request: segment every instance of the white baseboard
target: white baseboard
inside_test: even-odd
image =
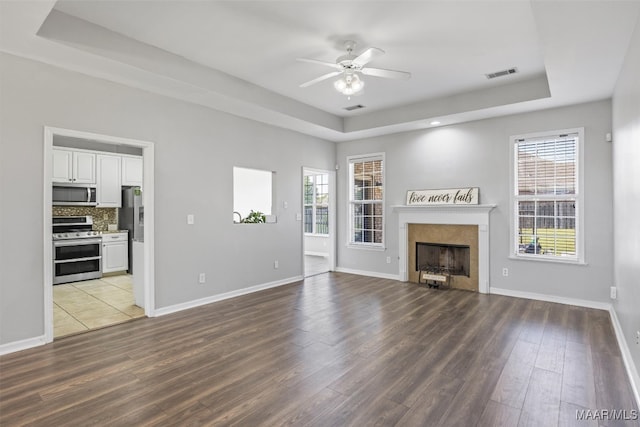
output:
[[[625,366],[631,385],[634,396],[635,397],[637,406],[640,407],[640,377],[637,369],[635,365],[626,339],[614,308],[612,306],[610,310],[610,314],[613,326]]]
[[[521,291],[492,287],[490,287],[489,293],[499,295],[529,299],[564,304],[609,311],[611,308],[611,304],[595,301],[578,299],[565,297]]]
[[[293,277],[241,289],[200,299],[156,309],[154,312],[154,316],[161,316],[204,305],[259,291],[276,287],[292,283],[303,280],[302,275]]]
[[[3,355],[15,352],[20,351],[39,346],[46,344],[44,335],[41,336],[32,338],[30,338],[1,345],[0,346],[0,355]]]
[[[352,274],[364,276],[380,278],[400,281],[400,276],[396,274],[391,274],[375,272],[360,270],[338,267],[334,270],[337,272],[347,273]]]

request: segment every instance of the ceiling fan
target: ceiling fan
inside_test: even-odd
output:
[[[337,58],[335,63],[314,59],[298,58],[298,61],[318,64],[330,67],[336,70],[304,83],[299,86],[302,88],[307,87],[327,79],[340,75],[343,76],[334,82],[334,86],[337,91],[345,95],[350,96],[359,92],[364,88],[364,81],[360,78],[360,74],[369,76],[385,78],[407,80],[412,76],[409,72],[367,67],[364,66],[375,58],[384,54],[383,50],[375,47],[371,47],[367,49],[359,55],[352,54],[357,42],[349,40],[345,42],[345,48],[348,53]]]

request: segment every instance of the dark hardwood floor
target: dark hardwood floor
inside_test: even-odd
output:
[[[0,357],[0,426],[34,425],[51,426],[211,425],[422,426],[473,426],[640,425],[639,421],[599,419],[578,422],[575,415],[584,410],[625,410],[628,419],[636,409],[608,312],[571,306],[453,290],[439,291],[400,282],[330,272],[300,282],[165,316],[137,321],[59,340],[52,344]]]

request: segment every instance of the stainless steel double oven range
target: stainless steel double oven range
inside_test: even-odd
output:
[[[102,237],[100,232],[91,230],[93,225],[91,216],[54,216],[52,224],[53,232],[53,285],[102,277]]]

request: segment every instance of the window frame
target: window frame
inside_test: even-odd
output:
[[[303,231],[305,236],[309,236],[328,237],[330,228],[329,223],[330,222],[329,213],[330,194],[329,191],[329,173],[325,172],[315,171],[308,171],[312,173],[305,174],[304,177],[311,177],[312,189],[312,204],[306,204],[304,199],[306,195],[303,183],[303,209],[307,207],[311,207],[311,224],[312,232]],[[318,176],[326,176],[327,182],[319,185],[325,185],[327,189],[326,196],[327,194],[327,200],[326,204],[317,204],[317,195],[316,191],[317,187],[316,178]],[[321,233],[317,232],[317,207],[326,208],[327,214],[327,233]],[[306,212],[303,211],[303,230],[306,230],[305,224]]]
[[[347,218],[348,229],[346,246],[353,249],[382,250],[386,249],[386,181],[386,161],[384,152],[373,153],[358,155],[347,156]],[[355,242],[353,238],[354,234],[354,207],[356,203],[360,203],[363,201],[353,200],[354,190],[353,164],[362,162],[382,160],[382,199],[378,201],[372,201],[371,204],[379,204],[382,209],[382,228],[381,233],[382,237],[380,243],[370,242]]]
[[[510,259],[544,262],[586,265],[585,256],[584,203],[584,148],[585,144],[584,127],[514,135],[510,136],[510,165],[509,172],[510,194]],[[516,144],[522,140],[558,137],[566,134],[577,134],[575,173],[575,194],[567,195],[559,195],[555,194],[522,196],[517,194],[517,181],[518,177]],[[575,238],[576,256],[564,257],[553,255],[523,253],[519,252],[518,232],[519,202],[524,201],[562,201],[573,200],[575,204]]]

